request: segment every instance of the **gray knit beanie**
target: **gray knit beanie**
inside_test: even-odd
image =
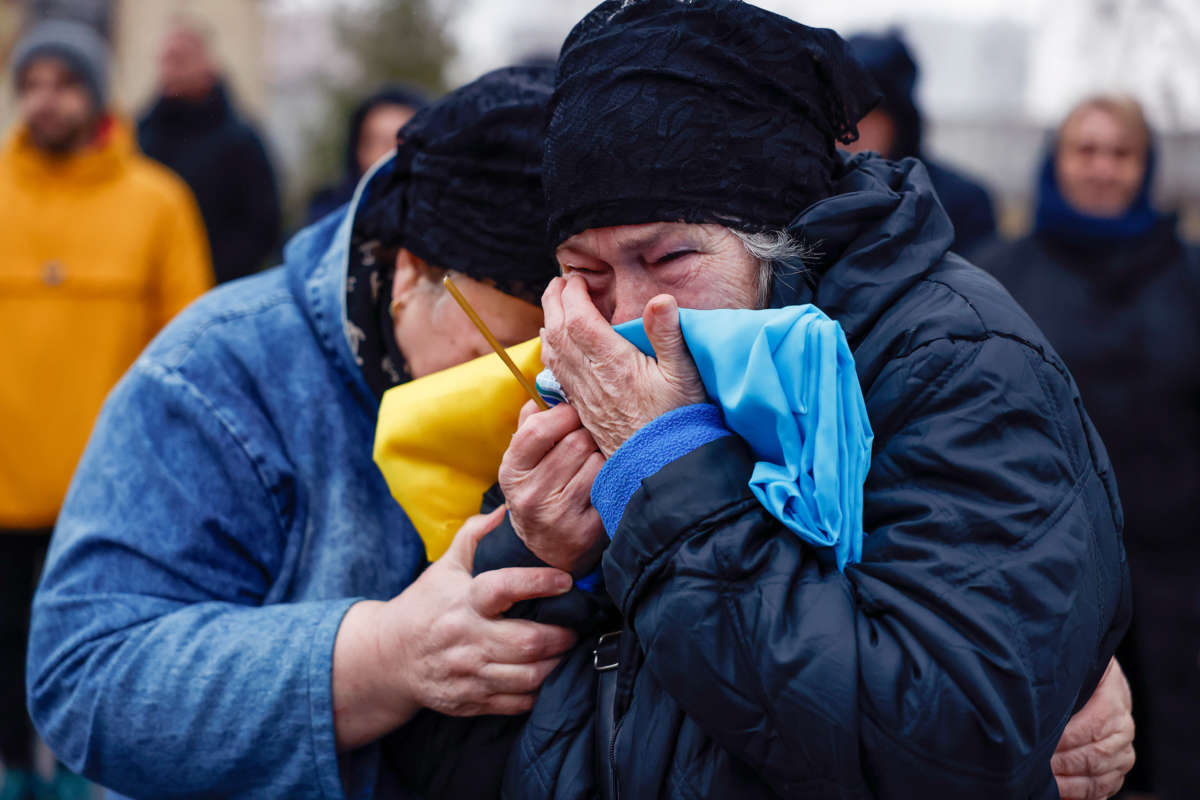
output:
[[[67,20],[46,20],[36,24],[17,42],[11,61],[11,73],[14,79],[18,79],[22,71],[35,59],[42,56],[56,56],[65,61],[87,87],[100,110],[106,106],[109,52],[105,41],[92,27],[83,23]]]

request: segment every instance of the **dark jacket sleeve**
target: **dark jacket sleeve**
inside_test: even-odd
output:
[[[608,590],[633,628],[654,678],[705,732],[784,794],[816,767],[850,786],[866,782],[876,797],[1022,797],[1050,783],[1049,758],[1069,717],[1091,692],[1128,621],[1128,582],[1103,451],[1080,410],[1073,384],[1036,350],[1012,339],[993,337],[975,341],[934,341],[887,365],[868,391],[877,443],[867,484],[864,557],[843,574],[821,565],[812,550],[766,512],[746,488],[753,456],[732,436],[707,444],[644,480],[625,512],[603,564]]]
[[[584,635],[597,631],[602,632],[620,627],[615,607],[601,587],[594,591],[577,586],[565,595],[518,602],[504,616],[566,627]],[[474,574],[509,567],[544,567],[549,566],[525,546],[512,526],[510,518],[506,515],[499,525],[482,538],[476,550],[474,561]],[[484,495],[481,512],[488,513],[506,502],[497,484]]]

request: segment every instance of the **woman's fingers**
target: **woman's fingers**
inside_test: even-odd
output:
[[[502,473],[510,471],[526,472],[538,465],[554,447],[570,433],[580,428],[581,423],[577,412],[571,405],[563,403],[544,411],[529,415],[522,420],[503,458],[501,469]]]
[[[647,336],[655,351],[656,360],[662,373],[686,399],[692,402],[703,402],[706,397],[699,374],[682,332],[677,303],[671,295],[658,295],[647,303],[643,313],[644,325]]]
[[[550,281],[542,296],[543,322],[544,329],[557,330],[562,327],[563,315],[561,295],[566,281],[559,276]]]
[[[456,534],[449,548],[439,561],[445,561],[461,571],[471,574],[476,547],[481,539],[498,525],[506,510],[502,506],[485,515],[475,515],[467,519]]]
[[[489,690],[497,694],[522,694],[536,692],[541,686],[545,679],[560,661],[562,657],[554,657],[531,663],[492,663],[485,665],[479,674],[487,684]]]
[[[616,333],[596,308],[592,301],[585,281],[577,276],[566,280],[561,293],[562,315],[562,330],[589,364],[608,363],[621,354],[639,355],[633,345]]]

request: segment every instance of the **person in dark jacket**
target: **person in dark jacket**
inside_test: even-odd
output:
[[[967,256],[995,235],[996,224],[992,201],[986,188],[966,175],[930,157],[923,147],[923,120],[914,98],[919,69],[898,31],[882,34],[860,34],[847,38],[856,55],[867,68],[882,94],[881,103],[858,122],[859,138],[845,147],[852,152],[874,151],[891,160],[913,157],[922,159],[935,190],[954,226],[953,251]]]
[[[1200,786],[1200,768],[1194,756],[1200,747],[1200,527],[1193,508],[1200,481],[1200,254],[1180,241],[1174,216],[1155,211],[1150,201],[1155,161],[1151,133],[1138,104],[1129,98],[1102,96],[1085,101],[1069,113],[1048,150],[1040,172],[1034,232],[979,254],[979,264],[992,272],[1041,327],[1070,368],[1111,457],[1123,501],[1126,536],[1135,597],[1129,657],[1121,652],[1136,693],[1148,701],[1135,707],[1142,760],[1149,766],[1151,782],[1142,786],[1165,799],[1194,797]]]
[[[1120,535],[1120,508],[1105,451],[1057,354],[994,279],[950,252],[953,230],[919,161],[836,154],[872,100],[867,77],[838,37],[731,0],[609,0],[576,25],[561,52],[542,163],[551,239],[566,277],[553,281],[544,296],[543,356],[572,403],[525,416],[499,470],[508,516],[487,538],[519,539],[532,557],[584,577],[600,562],[604,589],[623,621],[618,636],[580,646],[547,681],[503,768],[507,797],[1055,797],[1051,760],[1066,728],[1105,674],[1129,616],[1129,590]],[[708,403],[678,328],[676,308],[784,306],[811,302],[841,324],[851,347],[876,440],[866,487],[862,560],[840,569],[785,528],[749,491],[753,456]],[[658,358],[648,359],[609,327],[641,315]],[[594,482],[586,479],[599,451],[604,461]],[[491,567],[482,544],[476,569]]]
[[[216,280],[221,284],[262,270],[278,243],[281,232],[280,203],[276,177],[259,133],[233,109],[225,83],[219,78],[202,31],[183,25],[173,30],[164,41],[159,64],[160,96],[138,122],[137,135],[141,151],[177,172],[193,190],[207,230]]]
[[[360,179],[366,171],[396,145],[396,133],[416,112],[427,105],[429,101],[425,94],[413,87],[402,85],[392,85],[380,89],[363,100],[351,114],[345,145],[344,176],[337,184],[317,190],[310,200],[306,218],[308,223],[312,223],[349,202]]]

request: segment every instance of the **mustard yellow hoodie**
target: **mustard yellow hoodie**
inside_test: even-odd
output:
[[[50,159],[31,144],[26,130],[18,127],[0,149],[0,529],[52,526],[93,422],[107,392],[155,334],[176,313],[213,284],[204,227],[188,187],[172,173],[137,153],[128,126],[116,120],[108,122],[94,145],[65,159]]]

